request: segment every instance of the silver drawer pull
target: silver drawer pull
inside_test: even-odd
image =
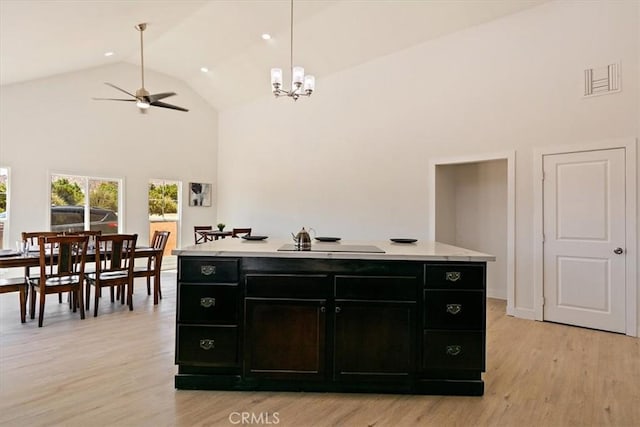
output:
[[[457,272],[446,272],[445,275],[445,279],[446,281],[455,282],[461,279],[463,273],[455,271]]]
[[[200,299],[200,304],[202,307],[207,308],[214,307],[216,302],[216,299],[212,297],[204,297]]]
[[[214,275],[216,272],[216,266],[212,265],[202,265],[200,268],[201,274],[205,275],[206,276]]]
[[[199,343],[201,348],[205,350],[209,350],[215,347],[215,341],[212,339],[200,339],[200,341]]]
[[[450,356],[458,356],[462,351],[462,346],[458,345],[448,345],[446,348],[446,354]]]
[[[461,312],[462,308],[462,305],[460,304],[446,304],[446,311],[451,314],[454,315],[455,315]]]

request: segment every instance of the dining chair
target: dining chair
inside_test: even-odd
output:
[[[233,228],[232,231],[232,236],[233,238],[237,238],[246,235],[246,236],[250,236],[251,234],[252,228]]]
[[[0,294],[12,292],[18,292],[19,294],[20,313],[21,323],[25,323],[26,319],[26,290],[27,286],[25,276],[21,277],[6,278],[0,279]]]
[[[60,235],[60,232],[50,231],[39,231],[35,232],[22,232],[22,242],[27,244],[31,251],[35,251],[38,247],[38,239],[40,236],[47,237],[51,237]],[[31,272],[29,267],[25,267],[25,283],[27,282]],[[58,296],[59,303],[62,303],[62,292],[60,292]],[[26,291],[28,294],[28,285]]]
[[[90,292],[91,286],[95,287],[94,294],[94,317],[97,317],[100,294],[102,288],[109,287],[111,292],[111,302],[115,303],[114,292],[115,287],[120,288],[121,304],[125,304],[125,290],[129,310],[133,310],[133,276],[135,249],[138,234],[109,234],[96,236],[95,261],[95,272],[86,273],[86,303],[89,308]]]
[[[150,246],[157,251],[154,254],[149,256],[147,262],[147,266],[134,267],[134,278],[142,277],[146,277],[147,281],[147,289],[148,295],[151,295],[150,283],[153,276],[154,280],[154,304],[157,304],[157,299],[162,297],[160,282],[160,274],[163,255],[170,233],[169,231],[155,230]]]
[[[85,312],[83,300],[83,287],[85,279],[85,271],[86,255],[88,244],[88,236],[65,236],[59,235],[46,237],[41,235],[38,239],[39,255],[39,277],[27,277],[30,295],[30,317],[34,320],[35,314],[36,294],[39,294],[39,309],[38,326],[42,327],[43,323],[46,295],[52,293],[71,292],[71,308],[75,313],[79,307],[81,319],[85,319]]]
[[[207,234],[201,232],[212,231],[213,229],[214,228],[210,225],[208,226],[194,226],[194,232],[195,244],[198,244],[213,240],[213,237],[207,235]]]

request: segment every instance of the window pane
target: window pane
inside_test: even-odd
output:
[[[150,229],[150,236],[153,236],[155,231],[170,231],[169,239],[166,246],[164,255],[168,257],[176,246],[178,225],[178,209],[179,203],[178,190],[181,182],[157,179],[150,180],[148,190],[148,206]]]
[[[84,230],[84,212],[85,194],[84,190],[86,179],[82,177],[77,177],[57,175],[52,175],[51,182],[51,231],[63,232]]]
[[[150,220],[168,220],[172,221],[176,220],[178,204],[178,183],[169,181],[156,180],[152,180],[149,185],[149,191],[148,195],[149,205],[149,212]]]
[[[61,232],[89,230],[100,230],[104,234],[118,233],[119,227],[118,212],[118,197],[120,184],[118,180],[101,179],[78,176],[51,175],[51,230]]]
[[[118,210],[119,190],[119,185],[118,181],[110,180],[89,179],[90,219],[90,230],[102,231],[103,234],[111,234],[118,233],[118,218],[117,214]]]
[[[4,234],[5,222],[7,218],[7,200],[8,178],[8,169],[4,168],[0,168],[0,249],[4,248]]]

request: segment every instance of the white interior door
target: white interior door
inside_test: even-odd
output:
[[[544,306],[543,315],[545,320],[617,332],[625,333],[625,262],[626,258],[625,241],[625,149],[618,148],[572,153],[545,155],[543,159],[544,181],[543,185],[544,273]]]

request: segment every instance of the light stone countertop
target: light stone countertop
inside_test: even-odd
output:
[[[292,239],[270,238],[260,241],[251,241],[240,238],[228,238],[172,250],[172,255],[189,256],[244,257],[310,258],[315,259],[342,259],[387,260],[442,261],[495,261],[495,256],[434,241],[419,241],[415,243],[396,243],[389,241],[358,241],[342,240],[336,243],[325,243],[312,240],[312,251],[277,251],[284,245],[293,243]],[[330,252],[331,248],[337,245],[374,245],[385,253],[345,252]],[[326,247],[326,252],[320,251]]]

